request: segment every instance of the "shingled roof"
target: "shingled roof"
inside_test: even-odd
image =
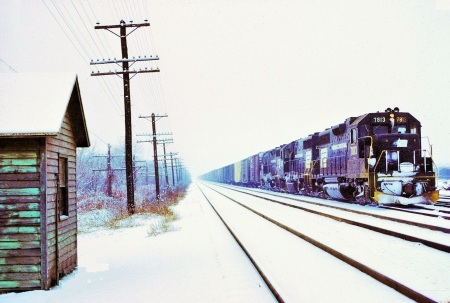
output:
[[[81,98],[77,76],[73,74],[45,73],[47,74],[0,73],[0,137],[25,137],[56,136],[59,132],[66,112],[68,112],[72,125],[77,147],[88,147],[90,143]]]

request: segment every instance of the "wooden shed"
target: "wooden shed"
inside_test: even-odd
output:
[[[0,74],[0,292],[39,289],[47,289],[59,282],[59,278],[71,272],[77,265],[77,215],[76,192],[76,148],[90,146],[77,76],[73,74],[9,74]]]

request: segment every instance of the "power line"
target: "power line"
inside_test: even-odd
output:
[[[128,212],[133,215],[135,211],[134,194],[133,156],[132,149],[132,123],[131,119],[130,74],[134,74],[148,72],[159,72],[159,69],[155,70],[147,70],[129,71],[130,63],[134,64],[137,59],[129,59],[127,41],[127,36],[140,27],[146,26],[150,26],[149,22],[136,24],[130,23],[127,24],[125,21],[121,20],[119,25],[99,25],[95,26],[95,29],[104,29],[116,34],[110,29],[120,29],[120,35],[122,54],[122,59],[110,61],[116,63],[122,63],[122,71],[116,72],[93,73],[92,76],[107,75],[122,75],[124,91],[125,130],[125,154],[126,168],[127,198]],[[95,61],[91,60],[91,64],[102,64],[111,63],[108,61]],[[142,61],[155,60],[160,58],[143,58]],[[132,31],[127,34],[127,28],[132,28]]]
[[[148,1],[135,1],[118,3],[117,1],[107,1],[108,6],[103,5],[101,13],[97,10],[96,2],[80,0],[76,1],[70,0],[71,6],[55,0],[41,0],[58,25],[72,45],[82,60],[89,65],[89,61],[86,57],[91,58],[94,51],[107,58],[106,53],[110,58],[114,58],[113,48],[111,46],[111,39],[107,39],[104,31],[90,31],[87,22],[91,24],[99,21],[99,16],[106,14],[106,15],[117,16],[118,20],[127,17],[127,20],[146,20],[150,11]],[[135,101],[131,106],[137,110],[140,114],[144,114],[153,108],[156,111],[163,112],[167,112],[166,104],[160,76],[152,77],[146,77],[137,79],[136,87],[140,88],[136,95]],[[110,80],[101,77],[98,81],[105,97],[120,118],[124,115],[123,107],[117,97],[121,94],[117,89],[121,87]],[[154,49],[155,43],[152,30],[153,29],[149,28],[150,32],[137,31],[135,38],[131,41],[131,45],[135,45],[142,52],[147,52]],[[134,114],[132,118],[134,126],[140,129],[144,128],[143,124]],[[170,129],[170,121],[165,121],[160,127]],[[99,71],[97,65],[94,72]]]
[[[18,73],[17,72],[17,71],[3,60],[1,59],[0,58],[0,62],[7,66],[10,70],[11,71]]]

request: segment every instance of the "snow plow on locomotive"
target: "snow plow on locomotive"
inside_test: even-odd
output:
[[[255,178],[250,176],[259,175],[259,187],[268,189],[308,195],[329,197],[335,199],[361,203],[398,204],[435,203],[439,198],[439,192],[436,188],[436,168],[432,160],[431,151],[422,147],[420,122],[409,113],[400,112],[398,108],[387,109],[383,112],[370,113],[355,117],[349,117],[343,123],[269,150],[232,164],[235,174],[226,173],[230,170],[228,166],[203,175],[203,179],[247,186],[256,186]]]

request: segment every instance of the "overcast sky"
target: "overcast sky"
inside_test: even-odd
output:
[[[131,94],[134,134],[150,133],[151,123],[137,116],[155,113],[169,115],[157,122],[157,132],[172,132],[175,143],[170,145],[169,151],[178,152],[193,175],[199,174],[343,122],[348,117],[395,107],[410,113],[422,122],[423,132],[433,145],[434,159],[438,166],[450,164],[450,6],[448,1],[414,0],[381,1],[351,0],[293,1],[279,0],[242,0],[238,1],[210,0],[89,1],[85,0],[1,0],[0,23],[0,70],[23,72],[72,72],[78,74],[84,107],[91,139],[96,149],[105,150],[106,144],[123,145],[124,136],[122,80],[116,76],[90,77],[91,71],[120,70],[120,66],[89,65],[90,60],[120,57],[120,39],[112,33],[94,29],[96,21],[103,25],[118,24],[121,19],[138,23],[148,20],[152,26],[139,28],[128,36],[128,52],[130,56],[158,55],[161,60],[134,64],[136,68],[160,67],[161,73],[137,74],[131,81]],[[150,143],[138,143],[135,149],[142,158],[152,158]],[[138,135],[134,141],[150,139]]]

